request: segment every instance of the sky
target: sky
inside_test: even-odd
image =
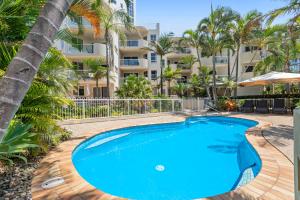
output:
[[[221,6],[231,7],[233,9],[240,12],[242,14],[244,14],[251,10],[255,9],[261,12],[265,13],[274,9],[279,8],[287,4],[287,1],[281,0],[136,0],[137,2],[137,19],[136,25],[150,26],[152,24],[159,22],[161,25],[161,32],[164,33],[174,32],[176,36],[181,36],[184,31],[188,29],[195,29],[200,20],[205,17],[209,15],[210,11],[211,5],[212,4],[214,8]],[[288,17],[282,17],[277,20],[277,23],[282,23],[286,21]]]

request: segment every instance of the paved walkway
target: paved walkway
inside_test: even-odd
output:
[[[147,124],[166,123],[178,121],[183,121],[184,117],[167,115],[169,116],[164,116],[144,118],[120,120],[85,124],[71,125],[64,125],[64,127],[75,132],[74,137],[70,140],[63,143],[56,149],[50,152],[42,161],[39,168],[36,170],[34,178],[32,182],[32,195],[33,199],[100,199],[106,200],[111,199],[120,199],[106,194],[94,188],[81,178],[73,166],[71,156],[73,149],[81,142],[87,138],[104,131],[131,126]],[[294,199],[293,190],[293,166],[286,157],[259,135],[259,129],[253,129],[247,136],[248,139],[260,154],[263,164],[261,172],[256,179],[249,184],[234,191],[217,197],[207,198],[215,200],[255,199],[274,200],[290,200]],[[59,176],[65,178],[65,183],[52,189],[45,190],[41,188],[41,183],[48,179]],[[266,128],[267,123],[263,122],[268,120],[271,116],[241,115],[234,115],[237,117],[241,117],[258,120],[262,120],[259,125],[260,128]],[[275,138],[275,134],[270,134],[270,139]]]

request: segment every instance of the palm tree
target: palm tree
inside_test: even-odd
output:
[[[51,0],[46,3],[36,23],[28,35],[28,36],[17,55],[10,64],[5,74],[0,81],[0,91],[1,95],[0,102],[0,141],[1,141],[8,127],[10,122],[21,104],[21,103],[30,87],[31,83],[39,68],[39,66],[48,50],[51,46],[56,33],[57,33],[73,1],[74,0]]]
[[[144,77],[138,77],[134,75],[131,75],[127,77],[125,81],[122,85],[116,92],[117,96],[120,98],[124,98],[143,99],[147,99],[152,97],[152,92],[151,83]]]
[[[257,11],[251,11],[248,13],[243,17],[237,15],[233,21],[229,24],[229,29],[234,42],[234,45],[236,49],[235,71],[235,79],[236,83],[238,82],[239,72],[239,67],[240,49],[242,44],[245,44],[250,41],[254,31],[256,28],[260,28],[261,21],[260,18],[261,14]],[[233,95],[237,96],[237,88],[236,88],[234,93],[236,93]]]
[[[204,48],[202,52],[208,56],[212,56],[213,72],[213,99],[216,103],[217,98],[216,83],[216,54],[220,52],[222,52],[223,48],[226,46],[226,42],[228,39],[228,23],[232,21],[236,17],[236,13],[232,10],[229,8],[226,8],[222,7],[215,10],[214,11],[212,7],[210,16],[201,20],[198,26],[198,31],[202,33],[203,34],[205,50]]]
[[[173,70],[169,65],[164,71],[162,77],[163,75],[163,79],[167,81],[168,85],[168,96],[170,96],[171,92],[171,82],[175,79],[180,78],[181,74],[181,69],[179,69]]]
[[[104,66],[103,66],[105,62],[103,59],[88,59],[83,62],[89,67],[90,70],[93,75],[94,80],[95,78],[96,84],[96,92],[95,97],[99,98],[100,97],[99,90],[99,80],[107,76],[107,72],[108,68]]]
[[[287,25],[274,25],[276,26],[271,26],[266,29],[262,31],[262,36],[259,38],[264,38],[259,40],[261,46],[265,48],[267,52],[266,57],[261,61],[256,64],[255,69],[255,74],[263,74],[267,73],[271,71],[282,71],[289,72],[290,70],[291,63],[290,61],[299,57],[300,53],[299,43],[296,42],[294,38],[299,38],[300,34],[299,29],[297,30],[290,31],[291,26]],[[297,28],[295,25],[293,28]]]
[[[180,98],[184,97],[187,92],[189,88],[190,87],[186,84],[182,83],[177,83],[172,89],[174,90],[178,97],[179,96]]]
[[[132,30],[134,27],[132,23],[132,21],[130,17],[125,10],[121,9],[122,10],[115,10],[104,7],[102,1],[97,1],[93,3],[92,7],[99,17],[99,20],[101,20],[101,28],[103,28],[106,47],[106,64],[107,68],[108,68],[106,77],[107,79],[107,87],[108,97],[110,97],[110,72],[112,65],[113,67],[114,53],[114,46],[112,42],[112,38],[113,34],[117,34],[122,42],[126,39],[125,30]]]
[[[161,62],[160,67],[161,75],[160,80],[160,84],[161,96],[163,93],[163,69],[164,65],[163,61],[163,57],[168,54],[172,52],[173,43],[169,35],[168,34],[164,34],[157,40],[159,41],[152,41],[147,49],[154,52],[158,55],[160,56],[160,62]]]
[[[270,24],[278,17],[284,15],[291,15],[290,23],[293,24],[293,23],[298,21],[300,17],[300,1],[298,0],[290,0],[289,4],[288,5],[278,9],[276,9],[272,11],[266,15],[268,24]]]

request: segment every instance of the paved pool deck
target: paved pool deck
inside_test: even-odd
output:
[[[32,184],[32,199],[70,199],[75,200],[98,199],[102,200],[121,199],[104,193],[90,185],[86,181],[82,179],[73,166],[71,156],[73,149],[84,140],[96,134],[110,130],[126,127],[133,126],[151,124],[177,122],[185,120],[185,117],[176,115],[164,115],[160,116],[155,116],[139,118],[117,120],[98,122],[93,122],[81,124],[62,125],[73,132],[73,137],[69,140],[61,144],[55,149],[50,152],[41,162],[39,167],[35,172]],[[260,122],[257,128],[248,131],[247,138],[260,155],[262,162],[262,169],[259,175],[252,182],[229,193],[218,196],[204,199],[207,200],[238,200],[242,199],[251,200],[257,199],[268,200],[294,200],[293,190],[294,186],[294,172],[293,165],[288,158],[291,147],[291,137],[292,121],[287,119],[287,116],[259,115],[234,114],[230,116],[256,120]],[[40,186],[44,181],[55,177],[63,177],[65,181],[63,184],[51,189],[44,189]],[[288,133],[284,133],[286,137],[281,136],[282,132],[277,127],[286,129]],[[263,128],[263,137],[260,133]]]

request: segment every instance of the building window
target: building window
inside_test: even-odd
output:
[[[151,53],[151,63],[156,63],[157,61],[157,57],[156,53]]]
[[[152,70],[151,73],[151,80],[156,80],[157,78],[157,71],[156,70]]]
[[[93,94],[94,98],[100,98],[101,96],[101,88],[98,88],[94,87],[93,90]]]
[[[145,71],[144,73],[144,77],[147,78],[148,78],[148,71]]]
[[[155,34],[151,34],[150,37],[150,41],[156,41],[157,40],[157,36]]]
[[[108,97],[108,91],[107,87],[102,87],[101,89],[102,93],[102,97]]]
[[[245,48],[245,52],[249,52],[259,50],[260,50],[262,49],[257,46],[246,46]]]
[[[254,71],[254,66],[245,66],[245,73],[249,73]]]
[[[80,86],[78,90],[78,95],[80,96],[84,96],[85,95],[85,91],[84,86]]]

